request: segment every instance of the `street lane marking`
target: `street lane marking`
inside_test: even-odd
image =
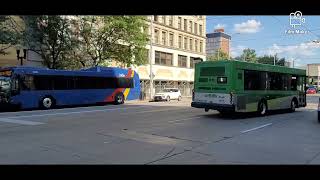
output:
[[[38,125],[45,124],[45,123],[30,121],[20,120],[5,118],[0,118],[0,122],[3,122],[12,123],[26,125]]]
[[[241,133],[245,133],[259,129],[264,128],[264,127],[272,125],[272,123],[270,123],[257,127],[247,130],[243,131],[241,131]]]
[[[183,121],[190,120],[194,119],[201,118],[201,116],[197,117],[193,117],[184,119],[181,119],[169,121],[167,122],[172,123]]]
[[[122,110],[129,109],[133,109],[142,108],[140,107],[131,107],[129,108],[117,108],[109,109],[95,110],[83,111],[67,112],[56,113],[42,114],[29,115],[23,116],[19,116],[3,117],[4,118],[10,118],[8,119],[15,118],[20,118],[37,117],[47,116],[60,115],[65,115],[74,114],[85,113],[98,112],[111,111],[115,110],[119,110],[124,109]]]

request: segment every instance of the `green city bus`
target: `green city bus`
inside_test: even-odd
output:
[[[294,113],[296,107],[306,107],[306,71],[301,69],[292,68],[281,66],[254,63],[250,63],[242,61],[234,61],[227,60],[225,61],[206,61],[195,64],[194,88],[191,106],[197,108],[203,108],[206,112],[210,109],[217,110],[222,114],[236,112],[257,112],[261,115],[265,115],[270,110],[287,109]]]

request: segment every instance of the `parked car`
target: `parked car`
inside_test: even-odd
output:
[[[169,101],[172,99],[174,99],[180,101],[182,100],[180,99],[182,99],[180,90],[176,88],[169,88],[165,89],[160,92],[155,94],[154,96],[154,100],[156,101],[160,101],[164,100]]]
[[[318,91],[314,88],[308,88],[306,92],[308,94],[316,94],[317,92]]]

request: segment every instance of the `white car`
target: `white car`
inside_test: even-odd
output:
[[[181,101],[182,97],[181,96],[180,90],[176,88],[167,88],[169,89],[165,89],[158,93],[157,92],[154,96],[154,100],[156,101],[160,101],[162,100],[171,101],[169,100],[174,99],[180,101]]]

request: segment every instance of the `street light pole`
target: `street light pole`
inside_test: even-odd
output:
[[[26,55],[27,51],[26,49],[23,49],[23,56],[20,56],[20,49],[17,49],[16,52],[18,61],[20,61],[20,65],[23,66],[23,59],[26,59]]]
[[[150,45],[149,54],[149,58],[150,74],[150,100],[154,99],[153,98],[153,78],[152,63],[152,55],[153,49],[152,45],[153,35],[153,18],[155,17],[151,16],[151,27],[150,25],[151,32]]]

